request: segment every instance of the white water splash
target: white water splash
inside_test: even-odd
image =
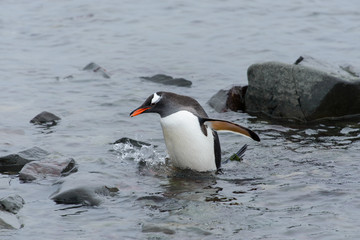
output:
[[[149,166],[160,165],[165,164],[165,156],[163,156],[155,150],[154,146],[143,146],[139,148],[134,146],[130,143],[117,143],[119,144],[114,144],[113,149],[118,153],[118,157],[122,160],[131,161],[133,161],[140,164],[145,164]]]

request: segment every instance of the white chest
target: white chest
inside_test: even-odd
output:
[[[180,111],[160,119],[166,146],[171,160],[175,166],[185,169],[187,168],[198,171],[209,171],[216,170],[214,147],[214,138],[211,129],[207,129],[208,132],[207,137],[201,130],[200,125],[197,117],[188,111]]]

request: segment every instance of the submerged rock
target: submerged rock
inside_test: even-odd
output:
[[[111,196],[120,190],[115,187],[110,187],[106,186],[103,180],[93,176],[96,174],[89,174],[83,175],[75,174],[68,177],[61,182],[59,182],[60,186],[58,190],[49,197],[58,204],[77,204],[94,206],[99,205],[102,201],[102,196]]]
[[[37,179],[41,179],[49,177],[55,177],[66,176],[72,173],[77,171],[77,165],[74,159],[70,158],[65,159],[55,159],[47,160],[49,159],[44,160],[27,163],[21,170],[19,174],[19,179],[23,181],[32,181]]]
[[[168,226],[164,224],[163,225],[159,224],[144,224],[142,227],[142,232],[147,233],[162,233],[172,235],[176,233],[175,230],[172,229]]]
[[[208,104],[212,107],[218,112],[225,112],[229,110],[234,111],[240,111],[238,110],[244,111],[245,109],[245,96],[247,88],[247,86],[234,86],[228,90],[219,90],[208,102]]]
[[[52,126],[56,125],[58,120],[61,120],[61,118],[57,116],[52,113],[45,111],[44,111],[36,115],[32,120],[31,118],[30,123],[37,124],[51,124],[51,126]]]
[[[93,62],[92,62],[88,64],[82,69],[85,71],[90,71],[96,73],[105,78],[110,78],[110,76],[106,71],[104,68]]]
[[[192,84],[192,82],[183,78],[173,78],[173,77],[162,74],[158,74],[151,77],[140,77],[143,79],[158,83],[160,83],[166,85],[174,85],[179,86],[190,87]]]
[[[119,139],[113,143],[116,144],[122,143],[125,144],[130,144],[135,147],[140,148],[143,146],[151,146],[151,144],[144,142],[140,141],[125,137],[124,137],[120,139]]]
[[[11,154],[6,156],[0,157],[0,172],[3,173],[18,173],[23,167],[26,164],[33,161],[37,161],[45,158],[45,157],[50,154],[46,151],[38,147],[34,147],[20,152],[16,154]]]
[[[245,96],[246,112],[263,113],[275,118],[296,119],[302,121],[310,121],[322,119],[330,119],[343,118],[355,115],[360,114],[360,78],[339,67],[335,67],[310,57],[302,57],[294,64],[287,64],[276,62],[269,62],[251,65],[248,69],[248,76],[249,86]]]
[[[100,204],[102,200],[100,197],[100,195],[106,196],[110,195],[111,191],[105,186],[92,186],[85,185],[81,186],[75,187],[74,188],[63,191],[61,191],[51,197],[56,203],[61,204],[79,204],[86,205],[95,206]]]

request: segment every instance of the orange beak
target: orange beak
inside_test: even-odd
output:
[[[130,116],[133,117],[138,115],[142,113],[151,108],[152,107],[144,107],[146,108],[141,108],[137,109],[130,113]]]

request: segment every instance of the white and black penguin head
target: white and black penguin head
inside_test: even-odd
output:
[[[160,101],[162,97],[160,93],[160,95],[157,93],[155,93],[151,96],[149,97],[153,97],[151,99],[151,105],[155,105],[156,104]]]
[[[158,113],[161,117],[165,117],[179,111],[184,110],[191,112],[197,116],[204,117],[208,117],[204,110],[196,100],[190,97],[184,96],[169,92],[156,92],[148,97],[142,105],[130,113],[131,117],[138,115],[142,113]]]

